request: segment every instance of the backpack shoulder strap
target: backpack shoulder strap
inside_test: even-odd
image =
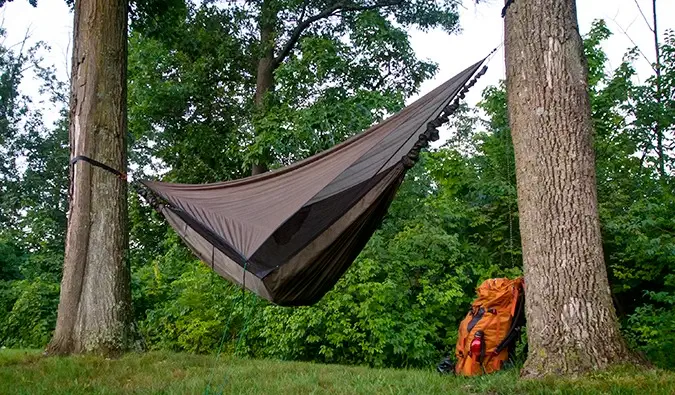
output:
[[[500,353],[503,350],[511,345],[517,338],[520,333],[520,329],[524,324],[525,320],[524,309],[524,292],[521,290],[518,294],[517,300],[514,306],[513,319],[511,325],[507,334],[503,340],[499,344],[496,348],[494,352],[496,354]]]

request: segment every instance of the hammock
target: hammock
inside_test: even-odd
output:
[[[284,168],[235,181],[197,185],[141,181],[161,202],[157,207],[193,253],[221,276],[276,304],[286,306],[311,305],[321,299],[335,284],[356,258],[381,222],[407,170],[416,162],[421,148],[438,139],[437,129],[459,105],[459,100],[487,69],[478,70],[485,60],[481,60],[391,117],[360,134],[326,151]]]

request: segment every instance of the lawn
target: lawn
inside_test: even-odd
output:
[[[107,359],[91,356],[63,357],[43,357],[38,350],[9,350],[0,350],[0,393],[17,394],[116,394],[120,393],[159,394],[343,394],[637,394],[675,394],[675,372],[619,368],[574,379],[519,380],[516,371],[512,370],[485,377],[467,378],[440,375],[431,370],[375,369],[360,367],[266,360],[250,360],[225,357],[217,361],[211,356],[157,352],[127,355],[119,359]]]

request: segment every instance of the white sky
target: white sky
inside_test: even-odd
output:
[[[423,84],[421,94],[425,93],[484,56],[501,43],[503,36],[503,24],[500,16],[503,0],[486,0],[477,5],[474,0],[463,0],[460,19],[462,33],[450,36],[440,31],[425,32],[411,31],[411,39],[414,48],[420,58],[429,59],[439,64],[439,71],[435,78]],[[21,41],[26,32],[30,30],[31,42],[40,40],[48,43],[53,50],[45,55],[46,63],[56,65],[60,79],[66,80],[69,71],[70,47],[72,32],[72,15],[63,0],[40,0],[37,8],[30,7],[27,0],[14,0],[3,7],[0,12],[7,35],[5,45],[11,45]],[[618,66],[627,50],[635,45],[639,46],[650,59],[654,59],[653,36],[638,10],[636,1],[651,21],[651,0],[579,0],[577,4],[581,33],[585,35],[594,19],[605,19],[614,34],[604,46],[612,67]],[[482,90],[504,78],[503,50],[499,49],[489,64],[490,70],[471,91],[467,98],[468,103],[472,105],[478,101]],[[675,28],[675,0],[659,0],[657,4],[659,19],[659,32]],[[637,65],[641,78],[646,78],[651,70],[649,64],[641,58]],[[35,89],[35,83],[27,81],[24,88],[30,91]],[[629,37],[622,33],[622,29],[627,31]],[[48,117],[51,122],[56,115]]]

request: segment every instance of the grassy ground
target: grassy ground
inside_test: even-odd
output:
[[[214,394],[218,393],[253,394],[500,394],[675,394],[675,372],[623,368],[575,379],[550,379],[539,381],[519,380],[514,370],[477,378],[463,378],[439,375],[432,371],[384,369],[290,362],[221,358],[217,363],[214,357],[183,354],[161,353],[130,354],[120,359],[110,360],[89,356],[43,358],[38,351],[0,350],[0,393],[17,394],[115,394],[119,393],[162,394]],[[211,381],[211,390],[207,392],[207,384]]]

